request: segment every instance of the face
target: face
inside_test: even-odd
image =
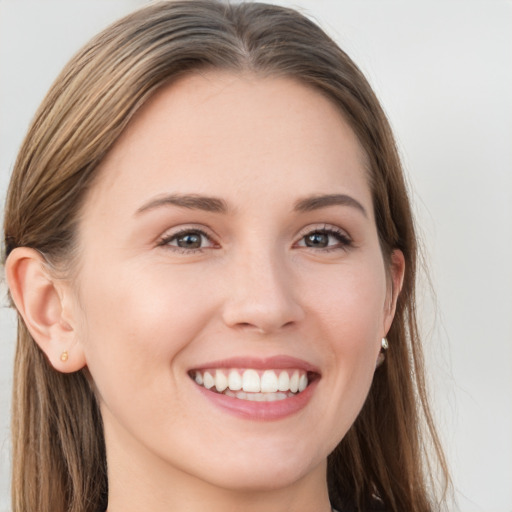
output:
[[[79,230],[81,259],[76,278],[76,314],[82,316],[77,339],[95,384],[104,420],[110,469],[123,466],[139,472],[181,476],[226,489],[261,489],[279,487],[314,478],[325,480],[325,460],[355,419],[369,390],[381,341],[391,323],[390,288],[377,234],[363,153],[353,132],[328,98],[290,79],[241,76],[215,72],[188,76],[160,91],[136,116],[103,163],[82,212]]]

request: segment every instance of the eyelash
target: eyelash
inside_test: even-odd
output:
[[[212,238],[209,234],[202,230],[197,228],[186,228],[179,231],[163,237],[159,242],[157,246],[161,246],[169,248],[174,251],[183,254],[190,254],[199,253],[210,247],[186,248],[175,245],[171,245],[171,242],[176,240],[177,241],[180,237],[184,237],[186,235],[198,235],[202,238],[206,238],[212,245],[215,245]]]
[[[333,226],[324,225],[324,226],[312,229],[308,228],[307,232],[301,235],[300,242],[304,241],[304,245],[299,245],[299,247],[305,247],[317,251],[328,252],[342,250],[346,250],[353,246],[353,242],[346,232]],[[334,237],[337,241],[337,243],[333,245],[325,247],[314,247],[305,245],[305,238],[315,234],[326,235],[330,237]]]
[[[353,246],[353,243],[349,236],[342,230],[331,226],[323,225],[325,226],[312,229],[310,228],[302,234],[298,242],[293,246],[298,247],[303,247],[317,251],[328,252],[340,250],[346,250]],[[207,249],[211,248],[215,248],[215,243],[210,235],[201,229],[195,228],[186,228],[179,231],[163,237],[158,241],[158,246],[166,247],[176,252],[183,254],[193,254],[202,252]],[[186,235],[197,235],[208,240],[213,245],[210,247],[199,247],[187,248],[176,245],[170,243]],[[330,237],[334,237],[338,243],[330,246],[322,247],[315,247],[306,245],[305,238],[315,234],[326,235]],[[304,241],[304,244],[299,243]]]

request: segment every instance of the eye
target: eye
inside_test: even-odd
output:
[[[296,245],[300,247],[306,247],[316,249],[326,249],[330,250],[335,249],[345,249],[350,246],[352,242],[348,235],[338,228],[332,227],[325,227],[317,229],[311,230],[304,234]]]
[[[214,247],[214,243],[210,237],[204,231],[197,229],[185,229],[178,232],[166,236],[160,241],[159,245],[168,247],[185,252],[192,252],[207,248]]]

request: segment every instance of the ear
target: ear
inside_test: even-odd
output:
[[[76,336],[76,324],[73,318],[73,314],[71,291],[64,281],[55,278],[51,276],[43,256],[36,250],[25,247],[20,247],[13,250],[8,256],[5,267],[7,280],[12,298],[31,335],[56,370],[65,373],[71,373],[84,367],[86,363],[82,348]]]
[[[405,259],[402,251],[396,249],[392,251],[390,259],[390,289],[388,292],[388,300],[386,301],[385,312],[384,330],[383,337],[385,337],[391,326],[395,314],[398,297],[402,289],[405,271]]]

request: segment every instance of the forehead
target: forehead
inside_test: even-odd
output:
[[[135,196],[174,192],[193,193],[237,197],[240,190],[249,185],[255,193],[263,191],[270,199],[275,191],[283,198],[288,192],[294,196],[316,193],[353,193],[371,206],[371,199],[366,174],[366,158],[355,134],[332,101],[316,90],[290,78],[234,74],[216,71],[188,75],[161,89],[139,110],[100,166],[99,178],[91,194],[98,200],[115,193],[117,199],[138,200]]]

